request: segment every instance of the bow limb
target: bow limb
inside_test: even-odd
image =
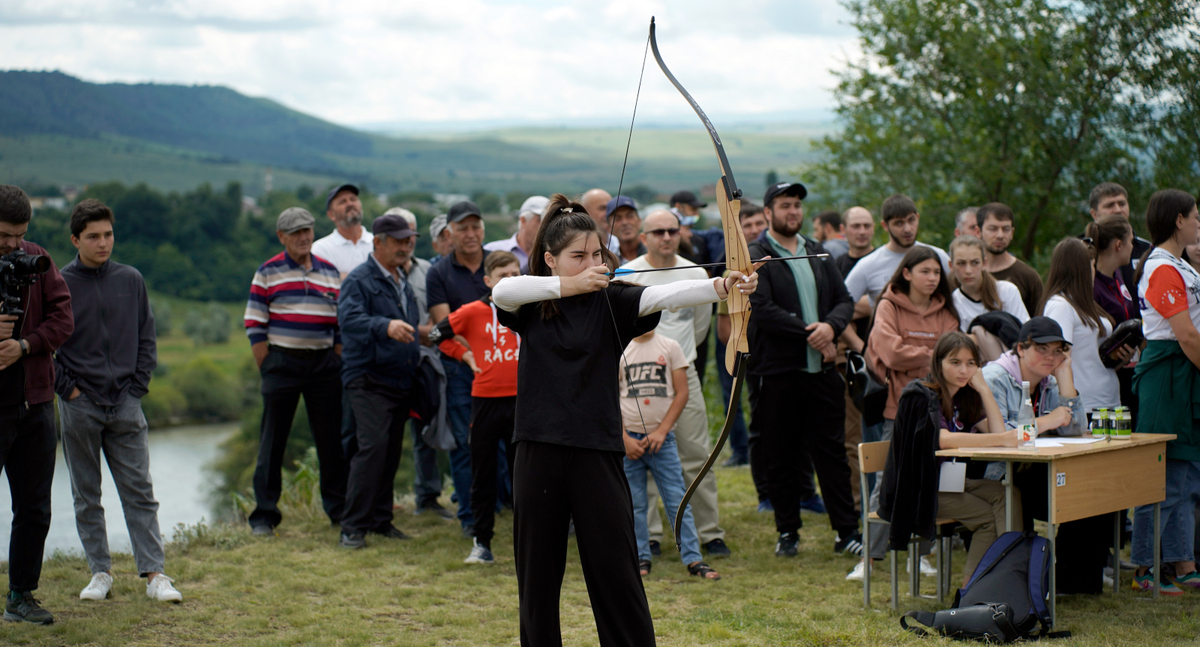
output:
[[[661,70],[696,112],[710,135],[722,174],[716,194],[726,245],[726,267],[748,276],[754,271],[746,241],[739,222],[740,200],[742,193],[738,188],[719,135],[703,110],[666,66],[657,45],[655,19],[651,19],[649,41],[655,59]],[[749,359],[746,334],[750,313],[749,298],[734,286],[727,297],[733,329],[727,346],[726,367],[734,380],[725,422],[712,452],[685,493],[675,516],[674,532],[677,545],[681,544],[681,526],[686,506],[704,478],[716,462],[732,428]]]

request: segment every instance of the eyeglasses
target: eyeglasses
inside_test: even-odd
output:
[[[678,236],[681,230],[680,228],[670,228],[666,229],[656,229],[647,231],[646,233],[657,237]]]
[[[1033,347],[1038,354],[1045,356],[1053,355],[1057,357],[1062,358],[1066,356],[1069,349],[1065,346],[1052,347],[1047,344],[1035,344]]]

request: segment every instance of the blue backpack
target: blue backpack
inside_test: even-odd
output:
[[[1050,552],[1048,540],[1030,532],[1014,532],[1003,533],[988,549],[967,584],[956,592],[953,608],[964,608],[979,604],[1006,604],[1010,610],[1012,626],[1025,638],[1040,637],[1067,637],[1069,632],[1050,633],[1051,617],[1048,609],[1049,591]]]

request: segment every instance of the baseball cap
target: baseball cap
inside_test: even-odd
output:
[[[410,227],[408,222],[402,215],[386,214],[376,218],[372,225],[372,234],[386,234],[397,239],[403,239],[420,235]]]
[[[549,201],[548,197],[543,196],[531,196],[523,202],[518,212],[518,216],[528,213],[534,213],[539,216],[543,216]]]
[[[638,208],[634,200],[627,196],[622,195],[610,200],[607,204],[605,218],[609,217],[619,208],[624,207],[628,207],[632,209],[636,212]]]
[[[1035,343],[1042,344],[1056,342],[1062,342],[1069,346],[1072,345],[1063,337],[1061,327],[1055,320],[1044,316],[1036,316],[1031,318],[1021,327],[1018,337],[1018,341],[1030,340]]]
[[[707,206],[707,203],[699,200],[694,193],[687,191],[677,191],[670,199],[670,204],[673,205],[680,203],[684,203],[697,208],[703,208]]]
[[[429,230],[431,237],[435,239],[439,238],[443,230],[445,230],[448,225],[447,218],[447,214],[441,214],[432,219],[429,226]]]
[[[344,190],[352,191],[356,196],[359,195],[359,191],[358,187],[352,184],[346,183],[335,187],[327,193],[326,204],[326,210],[328,211],[331,203],[338,193]]]
[[[402,217],[408,222],[411,229],[416,230],[417,228],[417,217],[410,211],[401,207],[392,207],[383,213],[384,216],[390,215],[394,215]]]
[[[466,218],[471,216],[475,216],[482,219],[482,215],[478,206],[474,203],[470,201],[462,201],[453,205],[448,212],[447,217],[447,223],[454,223],[460,222]]]
[[[770,205],[772,200],[776,197],[782,194],[793,195],[803,200],[807,195],[807,189],[801,183],[782,182],[773,185],[767,189],[763,203],[765,205]]]
[[[276,230],[288,234],[308,228],[313,228],[315,224],[315,219],[313,215],[305,209],[298,207],[291,207],[281,212],[277,219]]]

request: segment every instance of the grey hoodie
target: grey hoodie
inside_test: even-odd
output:
[[[61,271],[70,290],[75,323],[73,335],[59,348],[55,359],[56,375],[55,391],[65,400],[75,388],[99,406],[118,406],[126,396],[140,398],[146,394],[152,373],[157,364],[155,326],[143,277],[135,268],[110,261],[94,269],[83,265],[77,257]]]

